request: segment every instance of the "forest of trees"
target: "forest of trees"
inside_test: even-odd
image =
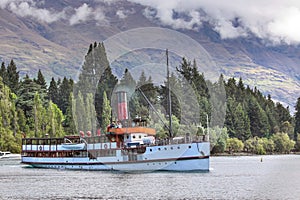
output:
[[[96,42],[89,47],[78,81],[75,83],[72,78],[55,79],[53,76],[48,85],[41,70],[37,71],[37,76],[33,78],[28,76],[20,78],[16,65],[13,60],[7,65],[2,61],[0,72],[0,151],[21,152],[21,137],[41,137],[47,134],[51,137],[59,137],[72,134],[79,134],[79,131],[88,132],[95,135],[105,131],[107,126],[116,116],[116,110],[110,102],[115,102],[114,92],[121,89],[127,91],[129,99],[129,111],[131,119],[140,116],[147,119],[157,132],[157,137],[168,137],[166,126],[157,119],[148,103],[141,94],[140,90],[145,94],[150,102],[157,107],[159,118],[167,124],[168,119],[167,92],[168,88],[164,85],[155,86],[151,76],[147,78],[143,71],[136,82],[128,69],[125,70],[123,76],[120,80],[113,74],[106,56],[104,44]],[[222,74],[216,83],[206,80],[204,74],[198,71],[197,63],[182,58],[181,65],[176,67],[177,75],[171,74],[170,79],[172,103],[173,136],[189,133],[199,135],[207,133],[209,129],[212,153],[220,153],[227,152],[231,153],[244,151],[249,153],[262,154],[278,152],[279,153],[288,153],[292,150],[300,151],[300,96],[295,107],[295,115],[291,116],[289,108],[273,101],[270,95],[264,96],[256,87],[252,88],[244,84],[242,79],[229,78],[225,80]],[[212,93],[218,93],[225,87],[226,97],[226,105],[216,101]],[[225,120],[219,119],[212,121],[215,111],[222,109],[226,110]],[[194,94],[189,94],[191,87]]]

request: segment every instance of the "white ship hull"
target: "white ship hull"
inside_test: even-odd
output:
[[[42,157],[22,157],[22,163],[32,165],[30,166],[41,168],[69,169],[78,170],[113,170],[133,172],[142,171],[154,171],[158,170],[177,171],[209,171],[209,160],[210,146],[208,142],[200,142],[198,143],[174,144],[170,145],[154,146],[148,146],[143,154],[141,153],[129,155],[125,155],[122,153],[123,149],[115,149],[116,155],[109,157],[98,157],[93,155],[84,157],[62,157],[58,158]],[[89,149],[88,145],[87,153],[93,154]],[[47,149],[48,147],[44,145],[43,149]],[[113,143],[109,146],[114,147]]]

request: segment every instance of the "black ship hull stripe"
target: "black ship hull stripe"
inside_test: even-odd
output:
[[[137,164],[142,163],[161,162],[173,161],[192,160],[203,159],[207,159],[210,157],[208,156],[195,156],[191,157],[186,157],[174,158],[164,159],[146,160],[142,160],[128,161],[110,162],[24,162],[22,161],[23,164],[36,165],[82,165],[80,166],[87,165],[103,165],[122,164],[133,164],[133,163]]]

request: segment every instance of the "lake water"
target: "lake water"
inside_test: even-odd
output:
[[[126,173],[95,171],[75,171],[48,169],[40,169],[28,168],[20,164],[16,161],[0,161],[0,199],[131,199],[187,199],[276,199],[280,200],[287,199],[300,199],[300,155],[279,155],[275,156],[257,156],[235,157],[211,157],[211,168],[210,172],[204,173],[195,172],[191,173],[158,172],[130,174]]]

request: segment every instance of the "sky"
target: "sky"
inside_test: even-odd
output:
[[[230,38],[245,37],[252,35],[275,44],[299,45],[300,41],[300,0],[196,0],[170,0],[166,1],[160,0],[127,0],[144,6],[142,11],[143,15],[157,23],[177,29],[189,29],[197,31],[202,27],[203,23],[209,23],[220,35],[224,39]],[[70,26],[80,23],[84,23],[90,20],[94,20],[100,24],[110,21],[105,11],[105,6],[117,6],[115,15],[120,18],[120,20],[135,12],[134,8],[127,10],[123,7],[118,7],[120,0],[89,0],[84,1],[77,7],[67,6],[58,10],[51,8],[45,8],[45,1],[31,0],[0,0],[0,9],[6,9],[14,13],[20,17],[30,17],[48,23],[53,23],[60,20],[67,20]]]

